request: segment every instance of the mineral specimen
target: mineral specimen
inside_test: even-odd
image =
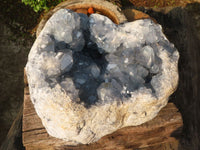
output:
[[[80,143],[85,144],[97,141],[98,139],[123,127],[139,125],[154,118],[163,106],[167,104],[169,95],[173,93],[177,86],[178,80],[178,71],[177,67],[179,54],[174,45],[170,43],[162,32],[161,26],[148,19],[139,20],[118,25],[114,24],[109,18],[98,14],[93,14],[89,17],[83,14],[79,14],[66,9],[59,9],[48,21],[33,45],[31,49],[26,67],[31,98],[36,111],[48,133],[53,136],[65,140],[71,144],[75,145]]]

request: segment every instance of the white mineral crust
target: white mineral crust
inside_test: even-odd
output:
[[[34,105],[36,111],[48,133],[52,136],[65,140],[71,145],[92,143],[104,136],[126,126],[137,126],[154,118],[163,107],[167,104],[169,96],[173,93],[177,86],[178,82],[178,71],[177,67],[179,54],[174,45],[170,43],[162,32],[161,26],[148,19],[139,20],[119,25],[114,24],[111,20],[104,16],[98,14],[94,14],[89,17],[82,14],[78,14],[66,9],[59,9],[48,21],[33,45],[29,55],[26,70],[28,78],[31,100]]]

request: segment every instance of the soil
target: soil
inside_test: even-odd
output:
[[[37,19],[39,16],[39,14],[34,13],[32,9],[26,6],[19,1],[11,0],[2,0],[0,6],[0,146],[4,139],[7,133],[21,106],[23,102],[23,69],[25,65],[29,51],[34,41],[34,39],[29,32],[37,23]]]
[[[131,3],[136,6],[139,7],[143,6],[144,7],[156,7],[156,8],[160,7],[175,6],[175,7],[180,6],[184,6],[188,4],[188,3],[192,3],[195,1],[193,0],[130,0]]]
[[[152,17],[156,19],[158,23],[162,25],[164,33],[180,52],[179,69],[180,81],[176,92],[170,97],[170,101],[174,102],[180,111],[182,115],[184,123],[184,127],[182,135],[180,138],[179,150],[196,150],[200,149],[200,130],[198,127],[200,124],[200,114],[199,110],[200,106],[200,95],[198,91],[200,88],[200,82],[198,73],[200,72],[200,41],[200,3],[196,3],[192,0],[164,0],[166,1],[158,0],[130,0],[132,3],[127,0],[119,1],[121,0],[108,0],[123,8],[134,8],[142,11],[148,14]],[[32,33],[34,27],[38,24],[40,13],[36,13],[29,7],[22,4],[20,0],[3,0],[0,5],[0,146],[3,141],[7,133],[23,102],[23,70],[26,63],[29,51],[36,37]],[[173,149],[169,145],[164,148],[158,148],[161,149]],[[17,143],[22,146],[21,139]],[[167,6],[172,6],[169,10]]]

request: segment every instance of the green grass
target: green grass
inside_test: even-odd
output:
[[[55,6],[61,2],[65,0],[22,0],[22,2],[26,5],[28,5],[32,7],[35,12],[44,11],[42,10],[47,11],[50,9],[50,8]]]

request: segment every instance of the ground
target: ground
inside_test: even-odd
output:
[[[9,1],[2,1],[0,7],[1,5],[0,14],[0,143],[3,141],[13,121],[16,116],[23,101],[23,69],[25,65],[27,58],[28,53],[34,40],[27,31],[33,27],[37,23],[36,19],[38,15],[33,13],[32,9],[26,7],[22,4],[17,1],[7,0]],[[35,16],[35,19],[32,17]]]
[[[200,124],[199,100],[200,96],[197,90],[200,88],[199,77],[198,73],[200,72],[200,51],[199,53],[200,45],[200,3],[195,3],[191,0],[169,0],[165,1],[159,0],[131,0],[132,4],[126,0],[125,1],[115,0],[108,0],[124,8],[129,7],[133,7],[142,11],[148,14],[154,18],[163,26],[163,30],[171,42],[175,44],[180,53],[179,70],[180,78],[179,85],[176,92],[170,97],[170,101],[174,102],[179,109],[183,117],[184,125],[183,133],[181,137],[180,149],[196,150],[199,149],[200,131],[198,127]],[[31,30],[37,25],[39,19],[40,13],[36,13],[29,7],[22,4],[20,0],[2,0],[0,7],[0,144],[2,143],[7,133],[23,102],[23,70],[26,63],[29,51],[36,37],[31,33],[35,30]],[[153,10],[147,9],[152,6]],[[163,7],[169,5],[174,7],[167,7]],[[175,6],[186,6],[184,7],[177,7]],[[185,5],[188,3],[192,3],[193,4]]]

